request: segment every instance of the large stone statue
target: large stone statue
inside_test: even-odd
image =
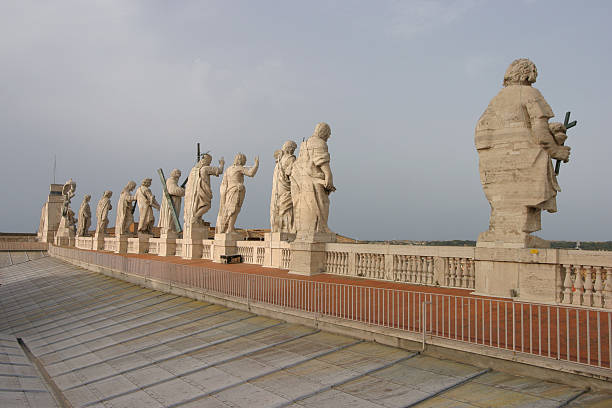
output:
[[[166,188],[171,198],[177,217],[180,213],[182,197],[185,195],[185,189],[178,185],[178,181],[182,174],[180,170],[175,169],[170,173],[170,177],[166,181]],[[161,206],[158,225],[161,229],[162,235],[168,235],[168,233],[177,233],[171,206],[168,200],[164,195]]]
[[[145,178],[137,190],[135,196],[138,204],[139,214],[138,233],[145,235],[152,235],[152,229],[154,222],[153,208],[160,210],[160,205],[156,200],[149,187],[151,186],[152,178]]]
[[[130,233],[129,229],[133,222],[133,218],[134,208],[131,204],[137,199],[131,192],[136,188],[136,184],[134,181],[130,181],[121,192],[118,201],[115,228],[115,236],[125,235]]]
[[[270,211],[271,232],[283,232],[290,233],[294,232],[294,227],[293,204],[291,194],[291,182],[290,178],[293,166],[296,159],[294,153],[297,146],[295,142],[288,141],[283,144],[282,150],[275,152],[276,163],[273,175],[272,191]]]
[[[62,195],[63,199],[62,210],[62,216],[65,216],[66,212],[69,207],[71,200],[76,194],[76,183],[70,178],[64,185],[62,188]]]
[[[541,211],[557,212],[556,195],[560,190],[551,160],[556,159],[568,162],[570,148],[561,144],[565,141],[565,129],[562,124],[549,124],[548,120],[554,116],[553,111],[539,91],[530,85],[536,81],[537,73],[535,65],[529,59],[519,59],[512,62],[504,75],[503,88],[492,100],[478,122],[475,133],[475,142],[479,157],[479,170],[483,189],[491,207],[489,230],[479,234],[478,246],[491,247],[547,247],[548,242],[529,234],[541,229]]]
[[[254,177],[257,172],[260,158],[256,157],[254,166],[250,168],[245,167],[246,161],[246,156],[240,153],[235,156],[234,164],[227,169],[223,177],[220,189],[220,206],[217,219],[216,230],[217,233],[230,233],[235,232],[235,225],[236,219],[241,209],[245,195],[244,176]]]
[[[189,175],[185,190],[184,220],[185,230],[189,229],[194,226],[204,227],[202,216],[210,210],[213,194],[210,185],[210,176],[212,175],[217,177],[224,172],[224,158],[219,159],[219,167],[210,166],[213,158],[208,154],[204,154],[201,159],[191,171]]]
[[[82,203],[79,210],[78,217],[78,221],[76,235],[82,237],[87,236],[89,229],[91,225],[91,214],[90,203],[91,195],[85,195]]]
[[[112,205],[110,201],[112,195],[112,191],[107,190],[103,194],[97,205],[96,212],[97,223],[96,230],[96,234],[104,236],[105,231],[108,224],[109,223],[108,214],[112,209]]]
[[[299,240],[301,235],[313,235],[317,233],[332,233],[328,227],[329,201],[329,195],[336,189],[333,183],[332,173],[330,167],[330,157],[328,150],[327,141],[331,135],[330,126],[326,123],[319,123],[314,130],[314,134],[301,144],[298,158],[293,164],[290,177],[295,227]]]

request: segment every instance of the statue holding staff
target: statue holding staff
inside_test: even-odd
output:
[[[475,134],[475,143],[479,158],[479,169],[482,186],[491,208],[489,229],[479,235],[477,246],[495,246],[499,244],[515,247],[548,247],[548,242],[530,234],[541,229],[541,211],[545,210],[552,213],[557,211],[556,196],[560,189],[551,159],[568,162],[571,148],[564,146],[566,127],[561,124],[549,124],[549,119],[554,116],[552,109],[539,91],[532,86],[538,76],[536,66],[529,59],[517,59],[510,64],[504,76],[503,88],[491,101],[477,123]]]
[[[168,232],[178,233],[173,217],[173,208],[178,213],[180,211],[182,198],[185,194],[185,189],[178,185],[178,181],[182,174],[180,170],[175,169],[170,173],[170,177],[165,181],[166,189],[171,200],[171,204],[165,196],[162,200],[158,225],[161,229],[163,234],[168,234]]]
[[[197,226],[204,227],[204,222],[202,218],[210,209],[213,195],[210,184],[210,175],[217,177],[224,172],[224,161],[223,156],[219,161],[219,167],[211,166],[212,156],[206,152],[190,172],[185,189],[184,221],[185,229]]]

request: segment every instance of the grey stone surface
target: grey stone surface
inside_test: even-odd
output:
[[[610,395],[590,392],[580,395],[584,390],[526,377],[519,377],[495,371],[477,376],[482,371],[470,365],[413,354],[404,350],[333,334],[216,305],[152,291],[86,271],[51,258],[45,258],[2,269],[0,292],[0,407],[53,407],[55,403],[44,381],[17,344],[16,337],[22,337],[66,399],[75,407],[241,407],[400,407],[420,402],[419,406],[438,407],[497,406],[558,406],[578,396],[569,406],[610,406]],[[1,391],[17,387],[40,392],[15,392]]]

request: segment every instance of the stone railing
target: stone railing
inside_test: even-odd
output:
[[[115,252],[117,248],[116,241],[117,240],[113,237],[105,237],[104,240],[104,251]]]
[[[93,238],[91,237],[85,237],[77,236],[75,239],[75,246],[80,249],[92,250],[93,248]]]
[[[25,241],[21,242],[17,241],[0,241],[0,251],[46,251],[49,243],[43,242],[35,242]]]
[[[265,256],[266,248],[266,241],[237,241],[237,253],[242,256],[242,259],[244,263],[263,265]]]
[[[332,274],[363,277],[371,279],[383,280],[424,285],[435,285],[470,289],[474,287],[475,278],[474,269],[474,248],[468,247],[434,247],[399,245],[369,244],[348,244],[328,243],[326,247],[326,272]]]
[[[560,263],[559,272],[560,276],[557,287],[558,303],[598,308],[612,309],[612,257],[605,252],[595,251],[565,251],[560,251],[559,258]]]
[[[149,239],[148,248],[148,253],[154,255],[155,255],[159,254],[159,250],[161,238],[151,238]]]
[[[212,260],[213,258],[213,250],[214,240],[206,239],[208,240],[203,240],[203,244],[202,257],[204,259]]]

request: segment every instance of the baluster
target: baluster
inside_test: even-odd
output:
[[[456,286],[456,273],[457,263],[456,258],[449,258],[450,270],[449,282],[449,286],[453,286],[452,287]]]
[[[408,256],[404,255],[401,256],[402,260],[402,279],[405,283],[410,281],[409,272],[410,274],[410,267],[409,262],[410,260]]]
[[[461,287],[465,288],[469,288],[470,260],[468,259],[463,259],[464,269],[461,282]]]
[[[612,268],[608,267],[604,268],[606,275],[606,277],[603,291],[604,305],[605,309],[612,309]]]
[[[462,287],[463,276],[464,274],[464,269],[462,269],[466,266],[464,264],[464,260],[461,258],[457,258],[456,265],[456,269],[457,273],[456,274],[456,286],[461,287]]]
[[[574,305],[581,305],[582,299],[583,288],[584,286],[581,271],[582,273],[582,266],[575,268],[576,274],[576,276],[574,282],[574,289],[572,303]]]
[[[573,283],[571,276],[572,265],[563,265],[565,272],[565,276],[563,286],[564,286],[562,304],[571,304],[571,297],[572,293]]]
[[[428,261],[427,264],[428,269],[427,272],[427,282],[429,285],[433,285],[434,276],[433,271],[433,257],[428,257],[427,260]]]
[[[584,282],[584,286],[583,305],[591,307],[593,304],[593,286],[592,271],[592,267],[588,266],[584,268],[585,272]]]
[[[603,267],[596,267],[595,270],[596,277],[594,287],[594,296],[593,294],[594,306],[596,307],[603,308],[603,290],[602,271]]]
[[[423,257],[419,257],[419,265],[418,269],[419,275],[419,283],[421,284],[425,284],[426,282],[426,275],[425,277],[426,269],[425,258]]]
[[[414,256],[409,256],[408,260],[409,262],[409,282],[414,283],[415,281],[415,261]]]

